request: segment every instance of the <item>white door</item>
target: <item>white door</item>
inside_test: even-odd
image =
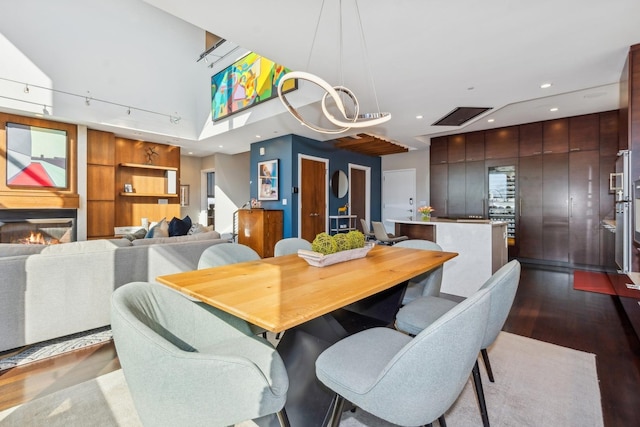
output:
[[[391,219],[396,219],[411,220],[415,219],[416,199],[416,169],[408,169],[404,170],[383,171],[382,211],[382,220],[388,233],[393,233],[395,228],[394,223],[387,221]]]

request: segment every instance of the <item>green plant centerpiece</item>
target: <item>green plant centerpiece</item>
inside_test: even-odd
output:
[[[337,252],[337,245],[333,237],[325,232],[318,234],[315,238],[312,243],[312,251],[320,253],[324,255],[328,255]]]
[[[364,234],[357,230],[353,230],[346,233],[338,233],[332,236],[325,232],[317,234],[311,245],[311,251],[300,249],[297,255],[303,258],[312,266],[319,267],[323,267],[337,263],[365,257],[368,252],[372,249],[373,244],[365,244],[365,238]]]
[[[327,255],[347,250],[360,248],[364,247],[365,239],[364,234],[357,230],[353,230],[346,233],[339,233],[333,236],[330,235],[324,232],[317,235],[312,243],[312,251]]]

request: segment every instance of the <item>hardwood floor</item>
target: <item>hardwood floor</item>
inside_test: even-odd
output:
[[[637,420],[640,416],[640,344],[617,298],[611,296],[572,290],[572,271],[561,268],[523,265],[520,286],[509,317],[504,327],[505,331],[595,354],[602,398],[604,421],[605,427],[626,427],[637,424]],[[0,411],[118,369],[119,365],[113,344],[108,343],[0,373]]]

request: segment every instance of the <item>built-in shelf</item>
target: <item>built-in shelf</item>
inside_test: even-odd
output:
[[[143,169],[165,170],[168,171],[176,171],[179,169],[176,167],[166,166],[150,165],[146,164],[128,163],[120,163],[119,166],[124,167]]]
[[[167,198],[171,198],[178,197],[178,194],[167,194],[147,193],[125,192],[120,192],[120,196],[131,197],[152,197]]]

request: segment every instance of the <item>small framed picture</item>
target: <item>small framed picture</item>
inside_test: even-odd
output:
[[[127,193],[133,193],[133,189],[132,184],[124,184],[124,192]]]
[[[258,200],[279,200],[278,187],[278,159],[273,160],[258,162]]]
[[[189,185],[180,185],[180,206],[184,207],[189,205]]]

